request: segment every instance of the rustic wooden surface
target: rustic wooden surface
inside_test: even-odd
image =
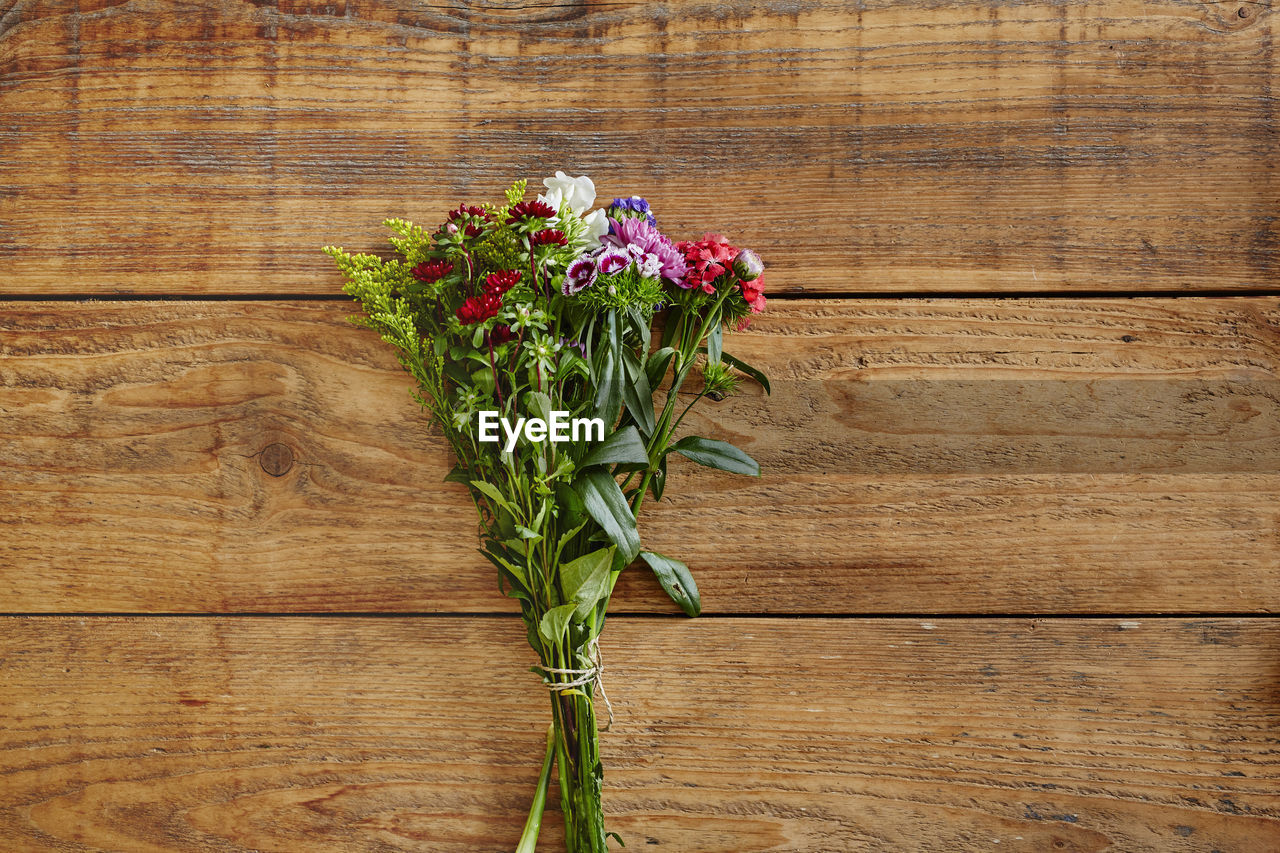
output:
[[[766,401],[757,389],[705,410],[691,429],[732,439],[759,458],[767,474],[760,482],[678,465],[669,499],[645,515],[642,533],[657,551],[683,556],[696,570],[710,612],[1115,612],[1280,610],[1280,542],[1274,533],[1280,490],[1280,307],[1272,299],[1231,297],[1211,300],[928,300],[779,302],[726,347],[771,373],[776,393]],[[0,562],[27,569],[0,576],[0,611],[488,611],[509,609],[474,544],[474,511],[461,488],[440,482],[450,463],[408,394],[408,381],[374,335],[346,323],[346,303],[12,303],[0,309],[0,428],[7,464],[0,476]],[[616,602],[622,609],[674,608],[640,572]]]
[[[604,650],[617,723],[602,739],[611,823],[634,849],[687,853],[1010,850],[1270,853],[1280,847],[1277,676],[1280,634],[1268,619],[1143,620],[653,619],[631,617],[610,624]],[[204,851],[511,850],[518,835],[547,719],[515,618],[35,618],[10,619],[0,639],[7,683],[0,695],[0,831],[7,851],[81,850]],[[546,850],[556,850],[559,829],[549,820]]]
[[[1280,310],[1275,3],[1181,1],[628,3],[378,0],[0,0],[0,300],[0,410],[0,851],[325,852],[510,850],[525,815],[547,718],[520,627],[473,548],[473,521],[388,352],[345,322],[339,277],[317,248],[380,249],[387,215],[431,222],[452,206],[557,168],[596,176],[602,197],[644,192],[675,236],[722,230],[765,255],[774,302],[728,349],[768,369],[776,387],[706,408],[693,427],[741,443],[766,466],[758,482],[689,467],[646,518],[648,542],[695,567],[709,616],[685,621],[641,572],[627,574],[603,645],[618,725],[603,738],[609,819],[633,850],[743,851],[1272,853],[1280,842]],[[561,844],[554,802],[541,851]]]
[[[373,0],[166,3],[159,0],[7,0],[0,5],[0,255],[5,293],[309,293],[330,291],[333,277],[314,247],[334,242],[363,250],[382,240],[376,223],[391,214],[429,220],[461,199],[494,195],[514,175],[536,175],[556,166],[600,176],[602,195],[647,193],[674,234],[721,229],[768,251],[775,286],[799,292],[1274,289],[1280,233],[1277,217],[1274,6],[1267,2],[913,2],[431,3]]]

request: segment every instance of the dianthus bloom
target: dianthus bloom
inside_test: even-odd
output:
[[[483,322],[497,315],[502,305],[501,297],[491,293],[486,293],[479,296],[468,297],[456,311],[457,318],[463,325],[470,325]]]
[[[517,270],[505,270],[489,274],[486,278],[484,289],[485,293],[501,297],[522,278],[522,273]]]
[[[593,284],[597,280],[598,270],[596,259],[590,256],[583,256],[572,263],[567,270],[565,279],[562,286],[562,292],[567,296],[574,295]]]
[[[715,280],[730,270],[730,264],[738,252],[722,235],[707,233],[700,241],[682,241],[677,244],[688,266],[686,275],[679,285],[687,289],[699,287],[708,294],[716,293]]]
[[[454,267],[451,262],[443,260],[430,260],[417,265],[410,271],[414,278],[427,283],[433,283],[452,272]]]
[[[686,274],[686,265],[685,260],[678,248],[664,235],[644,219],[627,218],[613,223],[612,233],[599,237],[602,244],[628,250],[641,257],[647,253],[656,256],[658,269],[662,277],[676,283],[680,282]]]
[[[508,222],[533,218],[550,219],[556,215],[556,210],[542,201],[536,200],[532,201],[522,201],[514,205],[508,213]]]
[[[532,233],[529,238],[531,246],[545,245],[556,245],[563,246],[567,245],[567,239],[564,233],[557,229],[544,229],[539,231]]]
[[[751,281],[741,281],[742,295],[754,315],[760,313],[765,309],[766,300],[764,293],[765,285],[763,276],[758,276]]]

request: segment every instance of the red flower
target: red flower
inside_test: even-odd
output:
[[[739,251],[726,241],[722,235],[707,233],[700,241],[682,241],[676,244],[678,249],[684,254],[688,270],[680,285],[687,289],[700,287],[708,294],[716,293],[715,280],[730,270],[732,260]]]
[[[448,220],[458,220],[469,217],[479,218],[487,221],[490,217],[489,213],[479,206],[460,204],[458,208],[449,213]]]
[[[548,219],[556,216],[556,210],[544,202],[536,201],[523,201],[518,203],[511,208],[508,215],[508,222],[525,219],[536,218]]]
[[[497,324],[486,337],[490,346],[499,346],[515,339],[516,335],[507,324]]]
[[[456,311],[456,316],[465,326],[483,322],[497,315],[501,307],[501,297],[487,293],[480,296],[468,297]]]
[[[760,313],[764,310],[766,301],[764,294],[765,283],[762,275],[753,280],[740,282],[744,299],[750,308],[752,313]]]
[[[505,270],[489,274],[486,278],[484,289],[486,293],[501,297],[516,284],[520,281],[522,274],[519,270]]]
[[[529,238],[531,246],[546,245],[555,245],[564,246],[568,243],[566,236],[560,231],[556,229],[546,229],[532,233]]]
[[[410,271],[413,277],[423,282],[430,283],[437,281],[452,272],[454,268],[452,263],[444,260],[431,260],[419,264]]]

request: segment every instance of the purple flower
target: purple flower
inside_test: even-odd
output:
[[[659,231],[645,220],[628,218],[614,221],[613,233],[600,236],[600,242],[605,245],[630,250],[632,245],[641,250],[640,257],[646,254],[656,255],[659,261],[661,276],[676,284],[682,280],[687,271],[686,261],[682,253]]]
[[[633,196],[629,198],[615,198],[608,210],[608,215],[614,219],[635,218],[643,219],[652,227],[656,227],[656,221],[651,212],[649,203],[643,197]]]
[[[597,268],[595,259],[590,256],[583,256],[572,263],[569,267],[561,291],[566,295],[574,295],[594,283],[597,276]]]

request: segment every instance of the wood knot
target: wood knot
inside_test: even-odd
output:
[[[258,458],[261,468],[268,474],[274,477],[281,477],[291,469],[294,459],[291,449],[285,445],[278,443],[271,443],[261,451]]]

